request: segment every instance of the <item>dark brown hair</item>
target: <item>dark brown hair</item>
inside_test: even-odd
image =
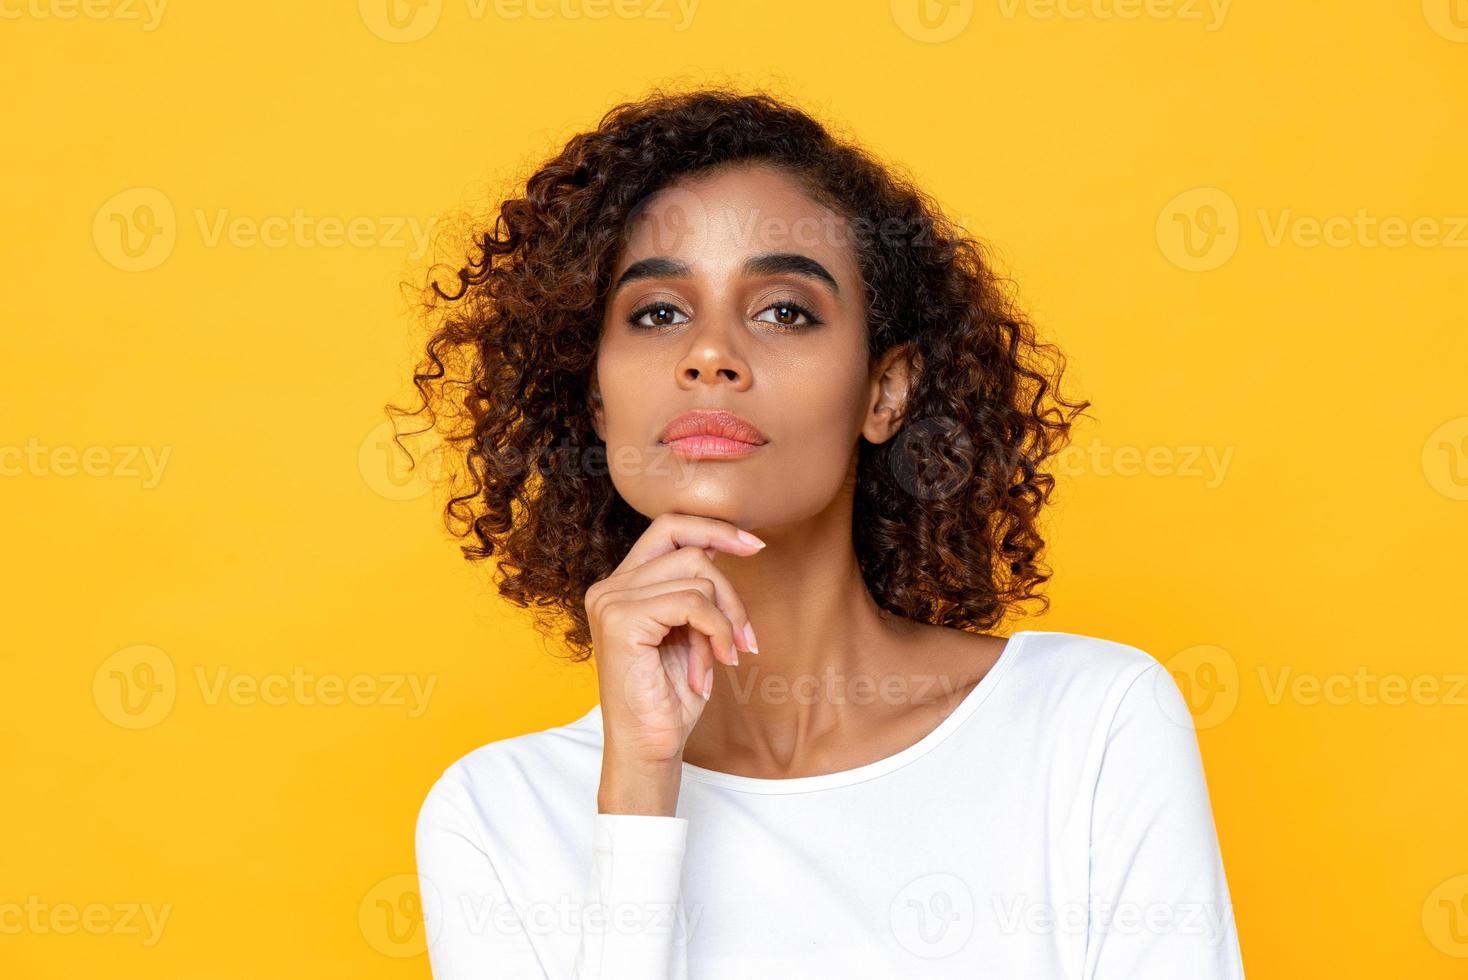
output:
[[[447,292],[432,276],[425,294],[432,332],[412,380],[422,403],[413,413],[389,404],[389,415],[428,413],[428,431],[437,425],[466,485],[453,481],[444,519],[471,562],[497,556],[496,587],[513,604],[532,609],[543,633],[559,628],[575,662],[591,656],[584,592],[616,567],[650,521],[622,501],[607,473],[605,447],[593,430],[588,398],[610,273],[640,203],[682,178],[717,167],[756,162],[778,165],[849,223],[868,299],[868,348],[873,359],[898,344],[911,344],[917,368],[899,434],[881,446],[860,440],[852,538],[865,581],[878,606],[914,620],[968,630],[990,630],[1019,602],[1049,600],[1037,588],[1050,577],[1036,523],[1055,481],[1040,466],[1066,444],[1072,419],[1091,403],[1067,401],[1057,393],[1064,359],[1054,345],[1041,343],[990,264],[985,246],[948,219],[925,193],[797,108],[768,94],[705,89],[653,94],[610,109],[594,130],[578,134],[529,177],[523,194],[501,203],[492,230],[476,231],[471,252]]]

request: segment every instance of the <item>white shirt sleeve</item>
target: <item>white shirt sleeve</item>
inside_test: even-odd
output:
[[[1197,740],[1188,707],[1170,673],[1160,664],[1152,664],[1132,680],[1121,699],[1106,736],[1092,809],[1090,915],[1083,980],[1242,980],[1243,968],[1233,914]]]
[[[687,980],[687,934],[680,897],[682,868],[689,820],[680,817],[599,813],[595,815],[593,856],[586,908],[602,912],[599,930],[583,930],[575,977],[580,980]]]
[[[419,812],[416,831],[416,855],[428,955],[434,980],[571,980],[686,980],[687,946],[680,896],[688,820],[675,817],[596,813],[594,820],[594,842],[585,902],[571,914],[558,917],[554,926],[581,930],[573,973],[551,973],[541,960],[511,895],[507,895],[489,854],[475,830],[469,797],[451,769],[432,786]]]

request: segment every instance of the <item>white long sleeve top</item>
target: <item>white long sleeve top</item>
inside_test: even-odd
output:
[[[842,772],[786,779],[752,778],[685,764],[675,817],[597,813],[602,741],[600,705],[569,724],[486,744],[448,766],[427,794],[418,819],[416,845],[429,957],[435,979],[508,978],[515,980],[711,980],[947,977],[1064,980],[1242,980],[1241,954],[1197,741],[1186,704],[1171,676],[1152,656],[1132,646],[1077,634],[1030,630],[1015,632],[988,673],[932,732],[897,754]]]

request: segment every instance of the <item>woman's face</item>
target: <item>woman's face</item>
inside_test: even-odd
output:
[[[593,407],[614,485],[629,505],[650,519],[667,510],[723,519],[745,528],[771,527],[808,518],[826,508],[854,473],[858,436],[880,443],[892,434],[907,379],[905,367],[894,355],[869,363],[865,303],[854,243],[846,221],[807,195],[788,173],[767,165],[746,165],[712,172],[671,186],[648,199],[629,229],[625,247],[615,263],[604,311],[594,384],[602,403]],[[755,428],[732,441],[718,435],[662,441],[669,423],[686,412],[730,412]]]

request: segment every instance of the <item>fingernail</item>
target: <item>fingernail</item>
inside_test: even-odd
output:
[[[737,533],[738,538],[745,543],[756,547],[763,548],[767,544],[757,537],[741,529]]]
[[[750,652],[758,654],[759,652],[752,624],[747,621],[744,627],[744,634],[746,642],[746,647]]]
[[[706,671],[705,682],[703,693],[703,697],[706,701],[710,698],[713,680],[713,668],[711,667]]]

